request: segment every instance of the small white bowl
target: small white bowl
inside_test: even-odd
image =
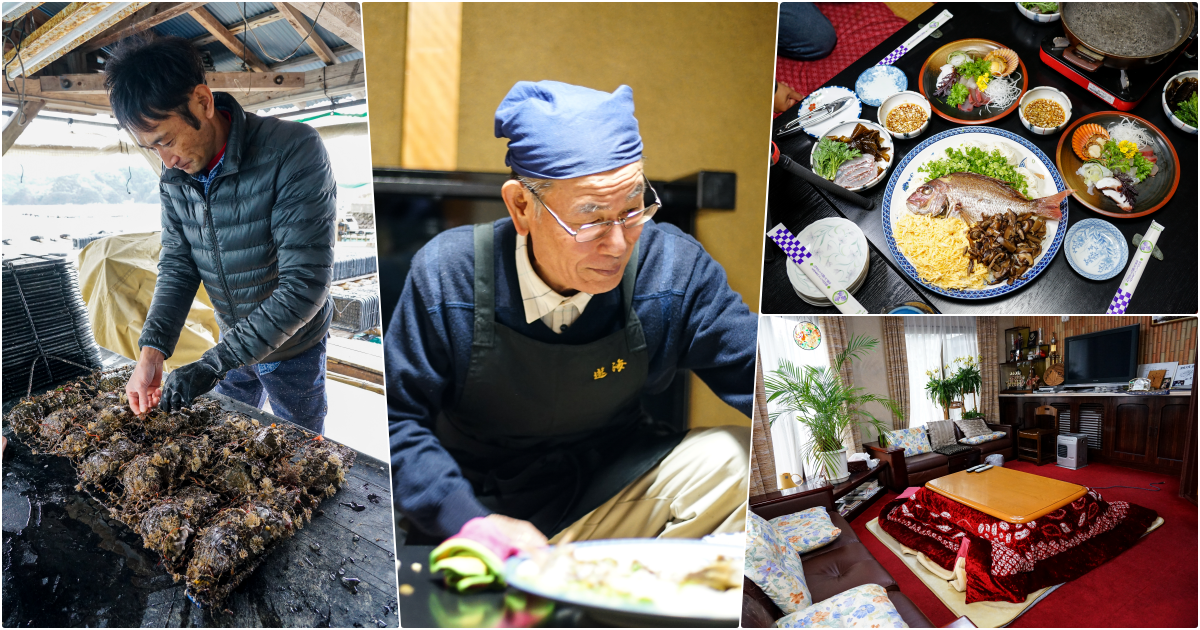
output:
[[[1174,115],[1174,113],[1170,110],[1166,100],[1166,90],[1175,80],[1185,78],[1197,78],[1197,70],[1191,70],[1182,72],[1169,78],[1164,84],[1161,99],[1162,106],[1165,113],[1175,127],[1185,132],[1195,135],[1197,134],[1197,127],[1189,125],[1185,123]]]
[[[872,180],[863,186],[846,188],[853,193],[870,188],[884,180],[895,161],[895,148],[892,136],[884,127],[874,122],[861,119],[847,121],[832,128],[821,136],[833,136],[848,137],[853,133],[856,124],[860,123],[869,128],[880,132],[881,141],[881,148],[888,149],[888,161],[882,171]],[[815,168],[811,150],[810,153],[810,169],[815,172]],[[813,143],[814,152],[818,143]]]
[[[1056,21],[1060,19],[1060,13],[1044,14],[1035,12],[1025,8],[1019,1],[1015,3],[1022,15],[1035,22],[1042,23],[1048,23]]]
[[[929,101],[920,93],[912,91],[902,91],[887,98],[880,105],[877,111],[877,118],[880,126],[887,127],[886,122],[887,115],[894,107],[908,103],[916,104],[924,110],[926,117],[925,122],[917,129],[908,133],[887,132],[897,139],[910,139],[921,135],[928,127],[932,113]]]
[[[1072,116],[1072,105],[1068,96],[1060,90],[1047,86],[1041,86],[1028,90],[1020,100],[1018,110],[1020,121],[1032,134],[1045,136],[1052,135],[1062,130],[1070,120]],[[1063,107],[1065,117],[1063,122],[1054,128],[1047,128],[1034,125],[1025,117],[1024,110],[1028,104],[1041,99],[1046,99],[1054,101]]]

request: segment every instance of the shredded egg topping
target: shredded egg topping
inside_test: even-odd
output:
[[[973,273],[967,274],[969,260],[963,253],[968,246],[967,223],[959,217],[936,217],[903,212],[896,223],[893,236],[899,249],[914,267],[923,281],[945,289],[981,289],[986,287],[987,271],[983,265],[976,264]]]

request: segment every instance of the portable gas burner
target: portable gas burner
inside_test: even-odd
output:
[[[1077,50],[1077,46],[1056,47],[1055,39],[1065,40],[1061,36],[1049,35],[1040,44],[1039,57],[1050,67],[1120,111],[1131,111],[1148,95],[1159,87],[1177,59],[1194,45],[1194,36],[1186,43],[1157,63],[1145,65],[1135,69],[1125,70],[1102,66],[1103,61],[1095,59],[1089,52]]]

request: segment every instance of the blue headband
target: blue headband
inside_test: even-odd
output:
[[[632,89],[624,84],[611,94],[604,92],[553,81],[517,82],[495,112],[495,137],[509,139],[505,163],[519,175],[542,179],[566,179],[600,173],[633,163],[641,159],[643,146],[634,112]]]

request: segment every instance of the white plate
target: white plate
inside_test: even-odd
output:
[[[686,592],[669,587],[651,601],[635,601],[599,597],[594,591],[572,590],[561,580],[543,579],[538,565],[526,553],[508,559],[505,566],[505,577],[510,586],[537,596],[586,609],[595,621],[624,626],[737,626],[741,608],[741,587],[722,592],[704,587],[690,586]],[[575,558],[582,560],[614,559],[622,565],[637,561],[651,570],[681,576],[702,569],[720,556],[729,557],[740,572],[744,564],[744,545],[685,539],[624,539],[573,543]],[[652,595],[639,588],[638,596],[645,597]]]
[[[859,119],[862,109],[862,105],[852,90],[839,86],[830,86],[817,89],[801,102],[798,115],[803,115],[811,111],[815,107],[829,103],[843,97],[852,98],[839,111],[834,117],[814,126],[802,126],[804,132],[815,138],[826,135],[827,131],[849,120]]]
[[[821,136],[850,137],[857,125],[861,124],[880,133],[881,148],[888,150],[888,159],[885,164],[876,160],[875,165],[884,167],[875,177],[863,186],[845,188],[852,192],[861,191],[875,186],[885,178],[895,159],[895,146],[891,135],[882,125],[863,119],[847,120],[831,128]],[[812,153],[818,147],[818,143],[814,143],[810,152],[810,170],[816,172],[815,165]]]
[[[833,217],[817,220],[805,227],[797,236],[797,240],[812,252],[818,265],[844,288],[853,289],[853,284],[860,278],[869,258],[869,248],[864,234],[855,223],[846,219]],[[828,303],[828,299],[803,273],[795,262],[787,258],[787,273],[795,290],[804,298]]]
[[[924,281],[897,246],[894,237],[895,226],[902,214],[909,212],[906,206],[907,197],[926,180],[926,174],[917,172],[919,167],[933,160],[945,158],[945,148],[961,149],[963,144],[982,141],[991,147],[1002,141],[1010,145],[1021,158],[1020,165],[1043,177],[1035,182],[1037,190],[1031,185],[1029,198],[1038,198],[1051,195],[1066,188],[1053,162],[1042,151],[1025,139],[1010,132],[990,127],[960,127],[934,135],[909,152],[895,168],[884,192],[882,220],[886,240],[894,258],[908,276],[932,291],[948,297],[963,299],[988,299],[1014,291],[1033,281],[1049,264],[1059,250],[1065,234],[1069,208],[1065,199],[1061,205],[1062,221],[1046,220],[1046,235],[1042,243],[1043,251],[1035,260],[1032,268],[1010,286],[1005,282],[978,290],[945,289]]]

